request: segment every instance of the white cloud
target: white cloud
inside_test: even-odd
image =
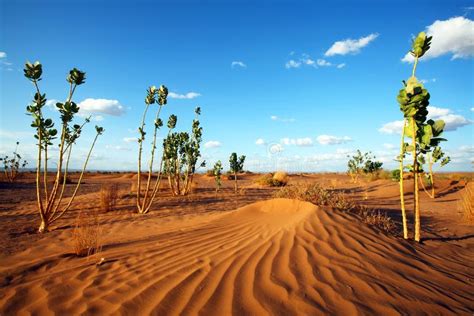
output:
[[[428,119],[437,120],[444,120],[446,125],[444,131],[453,131],[460,127],[468,125],[473,123],[473,122],[460,115],[456,114],[452,114],[451,110],[446,108],[441,108],[433,106],[428,106],[429,113],[427,117]],[[403,120],[397,120],[384,124],[379,130],[379,132],[387,134],[401,134],[401,130],[403,125]]]
[[[232,61],[231,66],[232,68],[239,67],[243,68],[247,68],[247,66],[244,62],[240,61]]]
[[[46,101],[45,105],[48,107],[52,109],[56,109],[56,103],[60,102],[59,101],[55,99],[50,99]]]
[[[131,148],[118,145],[106,145],[105,148],[110,150],[111,148],[111,150],[124,151],[131,151]]]
[[[340,63],[342,64],[338,64],[337,67],[339,69],[343,68],[347,65],[344,63]]]
[[[285,66],[287,69],[294,68],[299,68],[301,66],[301,62],[293,60],[292,58],[291,60],[286,63]]]
[[[201,94],[194,92],[189,92],[185,94],[180,94],[173,92],[169,92],[168,96],[173,99],[193,99],[198,97],[202,95]]]
[[[258,138],[255,143],[257,145],[266,145],[266,143],[264,139],[260,138]]]
[[[209,141],[204,144],[205,149],[206,148],[217,148],[222,146],[222,144],[218,141]]]
[[[278,121],[287,123],[291,123],[296,121],[296,119],[292,118],[282,118],[275,115],[271,115],[273,116],[270,116],[270,119],[274,121]]]
[[[18,140],[22,138],[29,137],[27,136],[34,137],[32,136],[36,133],[32,130],[31,132],[23,131],[11,131],[0,129],[0,138],[14,140]]]
[[[464,17],[454,17],[447,20],[437,20],[426,28],[426,34],[433,37],[430,49],[423,57],[421,60],[425,60],[448,54],[452,55],[452,59],[465,58],[474,57],[474,21]],[[413,56],[408,52],[401,61],[413,63],[414,59]]]
[[[78,104],[80,108],[80,113],[84,116],[94,113],[101,113],[116,116],[122,115],[125,111],[124,107],[120,104],[118,100],[100,99],[87,98]]]
[[[290,138],[283,138],[281,139],[281,143],[285,145],[294,145],[302,147],[306,147],[314,145],[313,144],[313,142],[311,138],[307,137],[305,138],[298,138],[294,139]]]
[[[446,124],[445,131],[453,131],[460,127],[468,125],[473,123],[473,122],[460,115],[456,114],[452,114],[450,109],[444,108],[440,108],[433,106],[429,106],[428,109],[429,112],[428,117],[429,119],[438,120],[444,120]]]
[[[401,134],[401,130],[403,126],[403,120],[396,120],[398,121],[394,121],[384,124],[378,131],[385,134]]]
[[[473,108],[472,106],[471,111],[474,112],[474,107]]]
[[[351,141],[353,140],[349,137],[348,136],[340,137],[328,135],[319,135],[317,138],[317,140],[320,144],[325,145],[333,145],[346,143]]]
[[[355,54],[359,53],[362,48],[368,45],[371,41],[375,40],[378,36],[378,34],[374,33],[364,37],[360,38],[356,40],[352,39],[348,39],[341,41],[337,41],[325,52],[325,56],[344,55],[351,53]]]
[[[136,137],[126,137],[122,139],[124,140],[123,141],[127,143],[131,143],[139,141],[138,140],[138,138]]]
[[[2,51],[0,51],[0,58],[6,58],[7,57],[7,53]]]
[[[323,59],[317,59],[317,65],[323,67],[327,67],[332,65],[331,63]]]
[[[467,153],[474,153],[474,145],[466,145],[459,147],[459,151]]]

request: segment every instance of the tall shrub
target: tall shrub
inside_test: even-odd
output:
[[[78,191],[91,154],[98,137],[105,131],[102,127],[96,126],[96,135],[91,145],[75,188],[71,197],[65,205],[61,204],[67,180],[68,169],[73,147],[80,136],[84,125],[91,120],[87,119],[82,125],[72,124],[74,117],[79,111],[79,107],[73,100],[74,93],[77,87],[85,83],[85,73],[75,68],[70,71],[66,79],[69,84],[69,91],[64,103],[57,102],[56,107],[60,114],[61,124],[60,133],[55,129],[53,119],[45,118],[42,110],[46,103],[46,94],[42,94],[39,87],[39,82],[42,78],[42,65],[38,61],[33,64],[26,62],[24,70],[25,77],[32,82],[35,88],[35,93],[33,101],[26,109],[28,113],[33,119],[31,126],[36,130],[35,136],[38,146],[36,172],[36,185],[37,205],[41,221],[38,232],[45,232],[53,222],[61,217],[70,207]],[[59,135],[59,142],[57,168],[52,188],[48,188],[48,171],[49,149]]]

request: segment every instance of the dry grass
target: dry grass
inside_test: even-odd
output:
[[[396,235],[397,233],[397,226],[387,214],[367,208],[367,207],[358,205],[344,195],[335,191],[322,188],[319,184],[313,183],[314,184],[296,185],[290,187],[286,187],[281,189],[275,193],[275,197],[280,198],[285,198],[296,199],[310,202],[316,205],[323,206],[328,206],[339,210],[353,213],[359,215],[362,221],[367,224],[375,227],[389,234]]]
[[[118,186],[115,182],[111,184],[106,184],[102,185],[100,192],[100,207],[102,212],[108,212],[113,210],[114,209],[117,202],[118,196]]]
[[[101,238],[102,236],[100,224],[99,219],[99,212],[90,210],[82,213],[82,210],[77,217],[75,225],[73,232],[73,246],[74,252],[77,256],[84,257],[88,257],[96,254],[100,252],[102,248]]]
[[[461,198],[459,202],[460,208],[466,221],[473,223],[474,221],[474,195],[473,197],[474,189],[474,182],[469,182],[466,186],[461,193]]]
[[[270,173],[263,175],[254,182],[256,183],[263,186],[276,187],[280,187],[288,185],[289,177],[286,172],[278,171],[280,172],[273,173],[275,174]]]

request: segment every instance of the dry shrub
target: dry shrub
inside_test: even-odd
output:
[[[470,222],[474,222],[474,199],[473,195],[474,191],[474,182],[469,182],[466,186],[462,191],[461,194],[461,198],[459,202],[460,208],[466,221]]]
[[[273,174],[271,173],[270,173],[263,175],[254,182],[256,183],[263,186],[275,187],[279,187],[286,186],[288,182],[289,178],[287,174],[284,172],[277,172]]]
[[[361,217],[363,222],[369,225],[374,226],[390,234],[396,234],[397,227],[391,218],[385,213],[369,209],[366,207],[358,205],[348,198],[343,194],[324,189],[317,182],[312,184],[298,185],[283,188],[274,194],[275,197],[280,198],[285,198],[296,199],[310,202],[316,205],[323,206],[329,206],[336,209],[357,214]]]
[[[361,217],[364,222],[369,225],[374,226],[390,234],[396,234],[397,230],[397,227],[393,220],[384,212],[378,210],[370,209],[366,207],[358,207],[357,212]]]
[[[74,253],[78,256],[82,257],[86,257],[94,255],[100,252],[102,248],[101,237],[101,229],[99,219],[99,214],[97,211],[89,210],[90,211],[80,212],[76,219],[75,226],[73,232],[73,241]]]
[[[100,207],[103,213],[104,212],[108,212],[113,210],[114,209],[117,202],[118,196],[118,186],[115,182],[111,184],[106,184],[102,185],[100,192]]]

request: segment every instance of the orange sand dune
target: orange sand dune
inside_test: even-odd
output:
[[[336,211],[319,208],[310,203],[285,199],[276,199],[255,203],[224,214],[212,213],[170,222],[157,220],[145,222],[132,221],[103,227],[114,238],[115,243],[106,243],[102,255],[108,262],[98,267],[93,262],[66,255],[58,256],[57,245],[44,246],[43,256],[32,263],[30,249],[3,260],[5,264],[0,271],[5,279],[0,300],[0,314],[31,313],[57,313],[61,315],[85,313],[105,314],[210,315],[316,315],[323,313],[344,315],[367,314],[383,315],[412,314],[444,315],[455,314],[470,314],[474,308],[472,301],[474,266],[467,266],[462,262],[473,262],[474,254],[469,258],[438,256],[436,251],[379,233],[362,224],[351,215]],[[69,236],[62,231],[56,238],[67,244]]]

